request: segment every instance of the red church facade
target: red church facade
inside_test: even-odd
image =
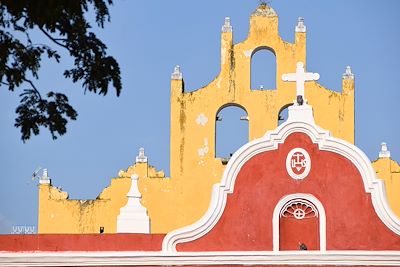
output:
[[[66,242],[70,235],[51,236],[33,237],[30,241],[25,237],[5,236],[0,237],[0,266],[31,265],[96,265],[100,266],[123,265],[183,265],[187,266],[202,265],[335,265],[400,265],[400,221],[388,207],[383,182],[377,178],[369,160],[361,150],[347,142],[333,137],[326,131],[315,125],[311,105],[290,106],[288,120],[274,131],[243,146],[230,159],[220,183],[214,185],[209,208],[202,218],[193,224],[164,235],[130,234],[103,235],[96,239],[95,235],[79,236]]]
[[[302,249],[315,250],[400,250],[400,237],[388,229],[377,216],[371,200],[371,195],[366,193],[360,172],[350,160],[339,154],[333,152],[320,150],[317,144],[313,143],[307,134],[297,132],[289,134],[282,144],[278,144],[278,149],[259,153],[243,164],[235,180],[234,193],[228,195],[225,209],[220,219],[210,232],[203,237],[191,242],[179,244],[177,251],[215,251],[226,250],[235,251],[258,250],[262,251],[279,250],[298,250]],[[304,179],[293,179],[288,173],[286,166],[286,160],[290,151],[300,148],[309,153],[310,172]],[[274,237],[278,242],[275,248],[273,243]]]

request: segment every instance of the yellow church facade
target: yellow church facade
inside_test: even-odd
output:
[[[170,178],[150,165],[142,149],[135,164],[118,173],[118,177],[112,178],[109,186],[103,190],[95,200],[69,200],[67,192],[62,192],[52,185],[46,173],[40,181],[39,190],[38,233],[116,233],[118,217],[128,201],[127,194],[140,199],[140,203],[146,211],[149,219],[149,233],[166,233],[197,221],[206,211],[209,205],[213,185],[220,181],[226,165],[226,159],[216,157],[216,132],[217,114],[223,109],[229,106],[239,107],[246,112],[249,129],[248,142],[261,137],[268,131],[277,128],[280,113],[296,100],[296,84],[282,81],[282,74],[296,72],[297,63],[302,62],[306,71],[315,71],[307,69],[306,50],[306,26],[300,17],[294,31],[295,43],[288,43],[280,37],[278,29],[278,17],[275,11],[269,6],[262,4],[250,15],[250,27],[247,39],[237,44],[233,44],[233,30],[229,18],[226,18],[221,30],[221,69],[216,78],[206,86],[192,92],[185,92],[183,75],[177,65],[171,76]],[[313,106],[316,124],[330,131],[334,136],[354,144],[354,93],[355,87],[353,74],[348,66],[342,77],[342,92],[340,93],[325,88],[316,81],[305,82],[305,100]],[[400,166],[390,158],[386,146],[382,145],[381,155],[373,164],[379,178],[385,181],[388,200],[394,212],[400,217]],[[268,90],[251,90],[251,64],[253,55],[261,49],[267,49],[276,56],[276,87]],[[132,189],[133,177],[137,177],[138,193]]]

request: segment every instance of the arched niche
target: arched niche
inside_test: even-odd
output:
[[[314,196],[310,194],[296,193],[295,194],[287,195],[282,198],[275,207],[273,215],[273,251],[292,250],[315,250],[326,251],[326,217],[325,210],[321,202]]]

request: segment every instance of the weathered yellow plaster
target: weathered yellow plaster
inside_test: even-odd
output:
[[[209,85],[192,92],[185,92],[183,79],[171,79],[171,93],[170,166],[171,178],[165,178],[163,172],[158,172],[146,163],[136,163],[125,171],[119,171],[119,177],[111,179],[111,185],[102,192],[96,200],[87,201],[71,200],[50,185],[39,185],[39,233],[98,233],[100,225],[104,227],[106,233],[116,232],[116,218],[121,207],[127,203],[126,194],[130,187],[130,176],[136,173],[139,177],[139,189],[142,194],[142,203],[147,209],[150,217],[152,233],[165,233],[177,228],[193,223],[203,215],[209,205],[212,185],[220,181],[225,167],[221,159],[215,157],[215,138],[216,116],[221,109],[230,105],[242,107],[246,111],[249,118],[249,141],[262,136],[269,130],[275,129],[278,125],[279,112],[293,102],[296,97],[295,83],[282,82],[281,78],[282,74],[296,72],[296,62],[302,61],[306,68],[306,32],[295,32],[295,43],[285,42],[280,36],[278,30],[278,17],[270,7],[261,4],[250,18],[250,27],[247,39],[237,44],[232,44],[233,32],[221,32],[221,69],[219,74]],[[334,136],[354,143],[354,79],[342,79],[342,93],[331,91],[316,82],[305,82],[305,97],[313,107],[316,123],[322,127],[331,131]],[[251,57],[260,49],[268,49],[276,55],[276,88],[272,90],[250,90],[250,77]],[[400,214],[398,201],[395,210]]]
[[[377,174],[380,179],[384,180],[385,184],[386,192],[389,204],[392,209],[396,215],[400,216],[400,165],[395,161],[389,158],[378,158],[376,161],[372,162],[374,168]]]

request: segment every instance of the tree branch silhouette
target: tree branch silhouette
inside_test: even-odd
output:
[[[43,89],[36,86],[34,80],[38,80],[42,57],[53,59],[58,63],[62,60],[58,51],[45,44],[33,44],[29,32],[38,28],[50,42],[60,48],[66,49],[74,60],[74,67],[64,71],[64,77],[71,80],[75,83],[80,82],[84,90],[98,94],[106,95],[110,87],[114,88],[119,97],[122,87],[119,64],[112,56],[107,55],[107,46],[90,30],[92,25],[85,19],[85,15],[90,9],[96,13],[95,22],[100,28],[104,28],[104,22],[110,20],[108,6],[113,4],[112,0],[38,0],[34,1],[28,0],[2,0],[0,7],[0,87],[7,87],[9,91],[22,90],[20,94],[20,101],[16,111],[15,127],[19,128],[21,132],[21,138],[24,142],[32,136],[40,133],[41,127],[47,128],[54,139],[66,133],[68,120],[76,120],[78,114],[68,102],[68,98],[65,94],[50,91],[44,95]],[[15,33],[23,33],[27,44]],[[28,89],[22,89],[24,85],[28,85]]]

